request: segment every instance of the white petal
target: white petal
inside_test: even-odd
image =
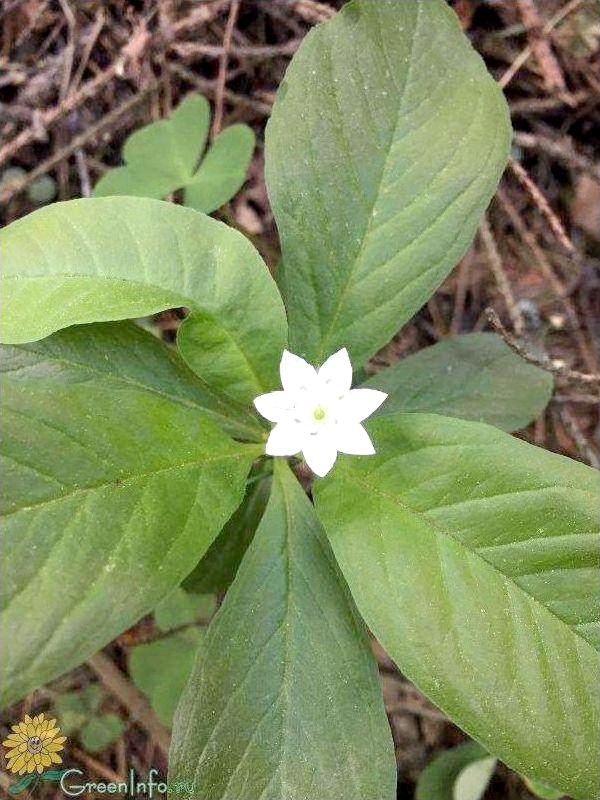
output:
[[[268,438],[265,449],[266,455],[277,456],[289,456],[294,455],[302,449],[304,438],[302,427],[296,423],[278,423],[272,430]]]
[[[282,385],[284,390],[292,393],[296,393],[300,390],[313,388],[317,381],[317,374],[315,368],[303,359],[295,355],[284,349],[280,365],[280,373]]]
[[[337,449],[330,436],[324,435],[308,436],[303,443],[302,452],[307,464],[316,475],[323,477],[332,469],[337,457]]]
[[[346,347],[342,349],[330,356],[319,369],[318,372],[320,383],[336,393],[342,394],[350,390],[352,379],[352,367]]]
[[[272,422],[279,422],[285,418],[293,408],[293,403],[287,393],[283,391],[275,391],[256,397],[253,402],[257,410],[263,417]]]
[[[365,388],[351,390],[342,400],[339,407],[341,417],[347,421],[361,422],[372,414],[379,408],[386,399],[388,395],[384,392],[377,390]]]
[[[358,455],[371,455],[375,454],[375,449],[368,434],[361,424],[356,423],[354,424],[339,425],[335,442],[339,451],[347,454]]]

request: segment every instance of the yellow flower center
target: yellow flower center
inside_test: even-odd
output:
[[[314,410],[313,412],[313,416],[316,421],[322,421],[326,416],[326,411],[321,406],[317,406]]]

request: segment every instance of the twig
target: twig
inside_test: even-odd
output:
[[[137,94],[133,96],[120,106],[103,117],[95,124],[82,133],[72,139],[66,146],[55,153],[30,172],[20,180],[16,181],[0,193],[0,204],[7,202],[42,175],[46,174],[65,158],[82,148],[84,144],[97,135],[103,128],[108,127],[117,119],[144,100],[147,95],[155,88],[156,83],[152,83]]]
[[[134,646],[156,642],[169,637],[173,635],[187,630],[191,628],[205,628],[210,624],[211,618],[204,617],[196,619],[191,622],[183,623],[167,630],[136,637]]]
[[[280,44],[266,45],[232,45],[227,52],[228,55],[246,58],[270,58],[283,55],[293,55],[302,41],[296,38]],[[172,44],[171,49],[183,58],[192,58],[196,56],[204,56],[222,59],[226,52],[223,45],[216,45],[197,42],[182,42]]]
[[[215,81],[201,77],[183,65],[177,62],[170,62],[167,67],[173,72],[209,96],[214,99],[216,91]],[[238,105],[252,110],[261,116],[269,116],[272,108],[270,104],[238,94],[225,88],[223,95],[226,101],[234,105]]]
[[[96,773],[107,780],[111,782],[119,783],[125,780],[125,777],[114,771],[101,762],[91,756],[80,749],[72,746],[70,749],[72,754],[91,771]]]
[[[600,165],[595,164],[592,160],[576,152],[569,139],[565,138],[559,141],[543,136],[518,131],[514,133],[513,140],[516,145],[528,149],[538,149],[576,169],[590,174],[596,181],[600,182]]]
[[[157,745],[164,756],[168,757],[170,741],[170,734],[168,730],[158,718],[146,699],[104,653],[100,652],[90,658],[87,663],[98,676],[107,689],[128,709],[131,720],[136,721],[144,728]]]
[[[584,373],[578,371],[574,371],[562,366],[557,365],[546,355],[539,356],[531,353],[505,328],[495,310],[491,308],[487,308],[485,312],[487,319],[494,329],[504,340],[507,345],[515,352],[527,361],[565,380],[582,383],[588,386],[600,385],[600,375]]]
[[[89,61],[90,55],[103,28],[105,23],[105,12],[102,7],[98,9],[91,31],[87,37],[79,64],[75,75],[71,83],[72,92],[76,90],[80,84],[82,78]]]
[[[567,405],[558,406],[557,414],[564,427],[574,443],[578,451],[589,464],[596,468],[600,468],[600,458],[597,452],[589,443],[579,427],[575,418]]]
[[[294,11],[300,15],[305,20],[313,24],[322,22],[328,19],[335,13],[335,9],[313,0],[292,0],[286,4],[291,5]]]
[[[391,716],[397,714],[411,715],[443,722],[450,722],[449,718],[441,712],[434,709],[425,708],[421,708],[401,703],[386,706],[386,713]]]
[[[473,251],[471,248],[460,262],[457,272],[456,295],[449,330],[450,335],[455,335],[460,332],[465,304],[470,270],[473,259]]]
[[[509,159],[509,165],[514,174],[530,195],[533,201],[541,213],[547,220],[555,235],[565,249],[574,259],[578,260],[578,255],[574,246],[557,216],[551,208],[549,203],[543,193],[530,177],[522,165],[511,156]]]
[[[221,129],[223,117],[224,95],[225,86],[227,78],[227,71],[229,59],[229,54],[232,44],[232,38],[239,11],[240,0],[231,0],[230,7],[223,38],[222,51],[219,57],[219,68],[216,85],[215,102],[215,108],[211,136],[213,140],[217,136]]]
[[[531,49],[538,63],[542,73],[547,91],[551,92],[555,90],[564,91],[566,86],[562,71],[548,41],[547,36],[551,28],[547,32],[545,27],[542,27],[540,18],[533,0],[516,0],[520,15],[529,35]],[[575,5],[579,5],[582,0],[575,0]]]
[[[502,260],[486,216],[484,216],[480,225],[479,231],[481,239],[485,249],[489,265],[491,269],[500,292],[505,302],[513,326],[518,336],[521,335],[524,328],[524,320],[516,302],[509,282],[503,267]]]
[[[89,197],[91,194],[91,185],[88,167],[86,162],[85,155],[82,149],[78,148],[75,152],[75,159],[80,181],[81,193],[82,197]]]
[[[197,7],[193,8],[187,16],[173,23],[170,32],[170,38],[175,39],[184,33],[197,26],[203,26],[214,19],[221,11],[229,5],[230,0],[217,0],[209,4],[201,4]]]
[[[563,95],[559,97],[536,97],[517,99],[510,102],[511,116],[542,113],[560,108],[568,103]],[[588,91],[584,90],[572,93],[569,97],[570,101],[569,105],[574,108],[582,104],[588,100],[590,96]]]
[[[444,318],[435,295],[427,301],[427,309],[430,315],[436,335],[436,339],[443,339],[447,337],[448,333],[446,327]]]
[[[561,282],[556,275],[552,266],[545,253],[539,245],[535,237],[524,223],[521,217],[503,189],[499,187],[496,196],[516,231],[531,251],[535,260],[548,281],[554,293],[560,300],[565,310],[582,355],[591,371],[595,369],[595,359],[589,350],[588,343],[580,328],[578,316]]]
[[[533,44],[529,44],[518,56],[502,76],[499,81],[500,87],[505,88],[519,70],[535,50]],[[569,14],[575,10],[582,4],[583,0],[571,0],[553,17],[544,25],[541,31],[541,35],[545,37]],[[527,2],[533,6],[532,0],[521,0],[524,4]],[[563,80],[563,89],[564,87],[564,77]],[[545,39],[540,40],[545,42]],[[562,79],[562,72],[560,74]],[[554,58],[553,54],[550,55]],[[568,102],[567,98],[564,99]]]
[[[576,403],[597,405],[599,401],[599,396],[592,394],[570,394],[566,395],[555,395],[553,398],[554,402],[559,403]]]
[[[2,787],[7,792],[11,784],[11,781],[9,777],[5,772],[1,771],[0,772],[0,787]]]
[[[39,114],[38,125],[27,128],[0,149],[0,167],[19,150],[39,138],[39,130],[47,128],[57,120],[71,111],[83,102],[96,94],[101,88],[112,80],[122,70],[123,62],[118,58],[112,65],[96,77],[85,84],[76,92],[72,93],[60,104]]]
[[[59,97],[61,101],[67,96],[71,79],[72,73],[75,50],[75,39],[76,21],[74,13],[69,4],[69,0],[59,0],[60,5],[67,23],[68,31],[68,38],[64,53],[64,60],[63,73],[59,91]]]

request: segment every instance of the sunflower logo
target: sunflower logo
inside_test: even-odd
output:
[[[46,719],[44,713],[40,714],[32,718],[27,714],[21,722],[12,726],[12,732],[3,743],[7,750],[6,756],[8,769],[15,774],[23,775],[33,773],[42,774],[45,768],[55,764],[61,764],[62,760],[58,753],[63,750],[66,737],[59,735],[60,731],[55,719]]]

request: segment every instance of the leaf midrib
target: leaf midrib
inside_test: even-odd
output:
[[[359,486],[385,499],[424,522],[438,538],[449,537],[468,553],[484,562],[494,570],[503,580],[507,580],[539,607],[543,609],[562,625],[566,627],[578,640],[587,647],[597,656],[598,654],[594,647],[570,625],[553,611],[522,587],[509,576],[504,573],[494,564],[486,558],[477,550],[470,548],[452,532],[445,529],[423,512],[416,510],[392,494],[386,492],[379,487],[344,472],[342,478]]]
[[[247,458],[250,451],[245,452],[221,454],[214,456],[203,456],[145,472],[133,473],[117,476],[110,480],[74,489],[59,495],[25,506],[18,507],[2,514],[0,518],[5,519],[21,512],[37,509],[79,496],[86,496],[88,493],[110,488],[119,489],[125,489],[138,482],[162,474],[174,471],[187,469],[218,461]],[[257,455],[262,452],[262,448],[257,447]],[[251,445],[244,446],[253,449]]]
[[[290,612],[292,577],[291,561],[292,531],[291,523],[292,517],[291,504],[284,478],[276,473],[276,478],[279,484],[285,516],[284,527],[285,571],[285,604],[282,616],[282,625],[283,653],[282,662],[283,666],[280,690],[278,696],[284,699],[282,711],[282,735],[278,767],[275,773],[284,766],[288,749],[288,738],[289,724],[287,724],[291,702],[289,688],[289,669],[291,661],[291,642],[293,638]],[[285,776],[282,771],[280,780],[283,788],[286,784]],[[287,620],[287,624],[283,624]]]
[[[390,153],[400,121],[400,116],[404,106],[405,97],[411,74],[414,58],[414,50],[422,14],[422,0],[416,0],[416,15],[411,40],[408,65],[401,90],[394,124],[391,128],[389,137],[385,145],[385,154],[382,160],[373,201],[370,205],[370,209],[362,232],[360,245],[352,261],[350,268],[341,288],[336,305],[326,332],[321,336],[320,345],[320,357],[327,354],[323,352],[326,343],[331,335],[341,311],[342,307],[350,288],[355,271],[365,247],[371,225],[374,219],[374,213],[379,197],[387,166]]]
[[[90,365],[71,361],[65,357],[52,354],[48,355],[35,349],[30,343],[26,343],[28,351],[32,352],[44,360],[66,365],[82,372],[87,372],[104,380],[108,380],[117,384],[121,383],[164,398],[183,407],[222,417],[242,427],[254,436],[258,433],[257,429],[248,425],[241,418],[230,416],[226,413],[227,409],[227,403],[237,403],[234,399],[225,394],[221,395],[211,388],[202,378],[190,369],[191,377],[188,385],[192,384],[190,388],[194,389],[192,381],[197,381],[205,392],[218,404],[221,411],[216,411],[200,404],[199,400],[194,400],[170,393],[126,376],[104,372]],[[11,373],[15,373],[28,368],[29,364],[0,372],[0,380]],[[179,370],[183,365],[174,364],[168,351],[164,356],[169,364]],[[5,379],[11,381],[10,376]],[[241,412],[243,407],[239,403]],[[187,379],[182,376],[182,381]],[[44,380],[43,376],[38,380]]]

